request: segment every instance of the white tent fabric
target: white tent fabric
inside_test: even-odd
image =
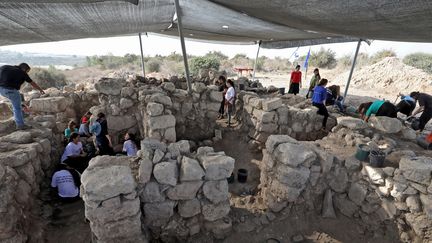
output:
[[[430,42],[432,38],[432,1],[426,0],[405,1],[401,0],[368,0],[358,1],[336,0],[330,1],[308,0],[297,1],[293,0],[180,0],[180,4],[185,37],[195,39],[236,43],[253,43],[262,39],[264,48],[281,48],[304,45],[352,41],[360,38],[402,41]],[[167,35],[177,35],[174,0],[125,0],[121,1],[107,0],[0,0],[0,45],[54,41],[93,37],[103,37],[136,34],[140,32],[151,32]]]

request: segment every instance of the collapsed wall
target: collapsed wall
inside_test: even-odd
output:
[[[0,242],[38,242],[43,240],[43,224],[39,213],[42,207],[40,200],[39,202],[40,185],[52,171],[52,161],[57,161],[61,153],[58,149],[61,140],[52,132],[52,127],[45,123],[46,127],[37,128],[25,131],[16,131],[2,137],[0,137],[0,218]]]
[[[139,158],[102,156],[92,159],[88,169],[83,173],[81,192],[86,208],[86,216],[90,221],[90,226],[98,242],[114,242],[123,241],[130,242],[143,241],[151,239],[160,239],[167,243],[174,239],[183,241],[201,232],[212,232],[218,239],[223,237],[230,232],[232,225],[230,219],[226,217],[230,210],[228,187],[226,178],[230,176],[234,168],[234,159],[225,155],[224,152],[214,152],[211,147],[201,147],[195,152],[191,154],[189,141],[184,140],[167,145],[154,139],[144,139],[141,144],[142,148],[139,152]]]
[[[261,168],[261,195],[268,207],[275,212],[279,212],[290,204],[302,204],[324,217],[336,218],[335,209],[343,215],[356,221],[361,227],[361,234],[377,234],[385,235],[396,241],[409,242],[420,239],[424,241],[431,240],[432,234],[431,186],[432,159],[428,157],[417,156],[413,153],[399,153],[399,168],[390,167],[376,168],[353,157],[343,159],[334,155],[311,143],[297,141],[288,136],[280,135],[271,135],[267,141]]]

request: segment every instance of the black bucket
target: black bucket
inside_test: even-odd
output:
[[[377,151],[373,150],[374,151],[371,151],[369,155],[370,163],[371,166],[374,167],[378,168],[383,167],[384,162],[386,157],[385,153],[381,151]]]
[[[284,95],[285,93],[285,88],[279,88],[279,94]]]
[[[243,84],[239,84],[239,90],[244,90],[245,89],[245,85]]]
[[[247,180],[248,175],[248,171],[245,169],[238,169],[237,175],[237,179],[239,183],[245,183]]]
[[[227,178],[228,183],[231,184],[234,182],[235,178],[234,173],[231,173],[231,176]]]

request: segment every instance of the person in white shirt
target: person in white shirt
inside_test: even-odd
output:
[[[74,132],[75,133],[72,133],[70,137],[70,141],[66,147],[63,154],[61,158],[61,163],[66,164],[71,167],[77,170],[81,173],[87,168],[88,164],[88,159],[86,158],[86,154],[84,153],[82,143],[80,142],[80,138],[79,134]]]
[[[126,156],[136,156],[137,154],[137,147],[135,143],[135,136],[132,134],[126,133],[124,137],[125,141],[123,145],[123,147],[122,151],[128,155]]]
[[[79,199],[79,192],[80,178],[79,173],[71,168],[64,164],[59,164],[57,171],[53,174],[51,183],[51,187],[57,188],[57,193],[59,197],[62,201],[69,202],[75,201]]]
[[[228,89],[225,95],[225,103],[227,107],[228,121],[228,126],[232,125],[231,124],[231,117],[235,109],[235,105],[236,93],[234,88],[234,84],[232,80],[230,79],[228,79],[226,84],[228,88]]]

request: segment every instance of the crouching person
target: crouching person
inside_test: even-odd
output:
[[[60,200],[64,202],[73,202],[79,200],[79,196],[80,176],[78,172],[65,164],[59,164],[57,169],[55,173],[53,174],[51,183],[51,187],[57,188],[57,194]]]

